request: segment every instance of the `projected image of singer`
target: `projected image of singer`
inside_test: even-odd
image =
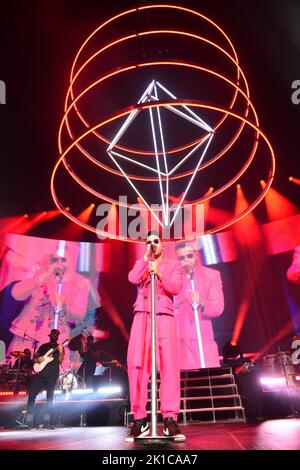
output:
[[[160,409],[164,422],[164,434],[168,436],[182,436],[177,424],[177,420],[180,408],[180,376],[176,327],[173,308],[173,296],[179,293],[182,287],[182,269],[177,261],[164,258],[162,242],[157,232],[152,231],[147,233],[146,242],[146,251],[144,257],[136,262],[128,277],[129,281],[138,286],[138,292],[136,301],[134,305],[134,317],[130,335],[127,358],[131,408],[134,415],[134,423],[129,436],[126,440],[130,442],[136,437],[142,437],[149,434],[146,406],[148,397],[148,383],[151,370],[151,295],[150,272],[155,273],[156,303],[157,358],[157,364],[161,380],[159,393],[160,397]]]
[[[180,369],[184,370],[191,369],[197,369],[201,367],[220,367],[218,348],[214,338],[212,323],[212,319],[221,315],[224,309],[224,300],[222,284],[220,273],[213,269],[203,266],[198,251],[191,242],[178,242],[175,247],[177,257],[185,273],[183,287],[180,293],[175,299],[175,309],[179,342],[179,351]],[[199,322],[197,326],[195,315],[196,310],[199,320]]]
[[[78,255],[77,248],[72,246],[67,246],[63,257],[55,253],[46,255],[35,265],[32,275],[14,284],[11,294],[16,301],[23,301],[25,305],[21,312],[12,323],[10,331],[15,335],[10,345],[10,350],[18,350],[25,340],[32,340],[34,345],[38,346],[47,341],[47,333],[50,328],[59,329],[63,340],[81,332],[75,329],[83,327],[85,318],[92,302],[95,309],[99,304],[99,299],[90,295],[91,285],[88,279],[76,272],[76,267]],[[70,351],[67,347],[65,361],[69,360]]]
[[[292,318],[294,328],[296,333],[299,338],[300,336],[300,244],[295,249],[293,256],[292,262],[287,271],[286,275],[289,282],[286,288],[288,302]]]

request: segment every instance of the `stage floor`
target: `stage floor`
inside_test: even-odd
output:
[[[181,429],[186,436],[186,442],[162,447],[166,450],[182,451],[195,450],[300,450],[300,419],[294,418],[288,419],[277,419],[252,423],[210,424],[195,424],[181,425]],[[125,427],[117,426],[105,426],[101,427],[66,427],[53,430],[0,430],[0,450],[111,450],[162,449],[161,446],[150,445],[145,446],[124,442],[129,430]],[[160,425],[158,431],[162,431]]]

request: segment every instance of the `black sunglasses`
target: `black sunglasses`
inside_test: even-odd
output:
[[[146,245],[153,244],[151,243],[158,244],[160,243],[160,240],[159,239],[155,239],[153,240],[148,240],[146,241]]]
[[[195,256],[194,255],[193,253],[188,253],[190,254],[180,256],[178,257],[179,261],[182,261],[186,258],[191,259]]]
[[[56,263],[60,261],[62,262],[66,262],[67,261],[65,257],[52,257],[51,259],[51,263]]]

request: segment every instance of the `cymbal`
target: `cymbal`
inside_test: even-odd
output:
[[[116,360],[112,360],[108,362],[101,362],[102,365],[114,365],[119,366],[119,362]]]
[[[20,351],[13,351],[12,350],[11,355],[14,357],[18,358],[25,357],[25,353]]]

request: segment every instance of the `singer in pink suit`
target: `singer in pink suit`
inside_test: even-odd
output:
[[[184,281],[182,290],[175,298],[175,316],[177,323],[177,328],[179,344],[180,370],[197,369],[201,367],[198,339],[195,320],[195,315],[192,306],[194,302],[198,307],[198,313],[201,338],[203,347],[204,363],[202,367],[220,367],[218,348],[214,338],[213,329],[211,320],[221,315],[224,309],[224,300],[221,277],[219,272],[215,270],[202,265],[199,254],[191,242],[180,242],[175,247],[177,258],[181,264],[184,272]],[[192,288],[192,279],[194,282],[194,292]]]
[[[296,284],[300,284],[300,245],[298,245],[295,250],[293,257],[292,263],[287,272],[287,276],[288,280]]]
[[[128,277],[129,281],[138,286],[138,292],[136,301],[134,305],[134,317],[130,335],[127,357],[131,407],[134,414],[134,424],[127,439],[130,443],[136,437],[142,437],[149,434],[146,406],[148,397],[148,384],[151,371],[151,289],[150,272],[155,273],[156,299],[157,363],[161,378],[160,391],[160,408],[164,421],[164,434],[168,436],[176,436],[184,439],[177,425],[177,420],[180,409],[180,376],[176,327],[173,305],[173,297],[181,291],[183,272],[177,261],[164,258],[162,242],[157,232],[151,230],[146,237],[146,251],[144,257],[136,262]]]
[[[292,318],[294,328],[296,333],[299,338],[300,334],[300,244],[295,249],[293,256],[292,264],[290,266],[287,271],[287,279],[292,283],[287,286],[287,298]]]

